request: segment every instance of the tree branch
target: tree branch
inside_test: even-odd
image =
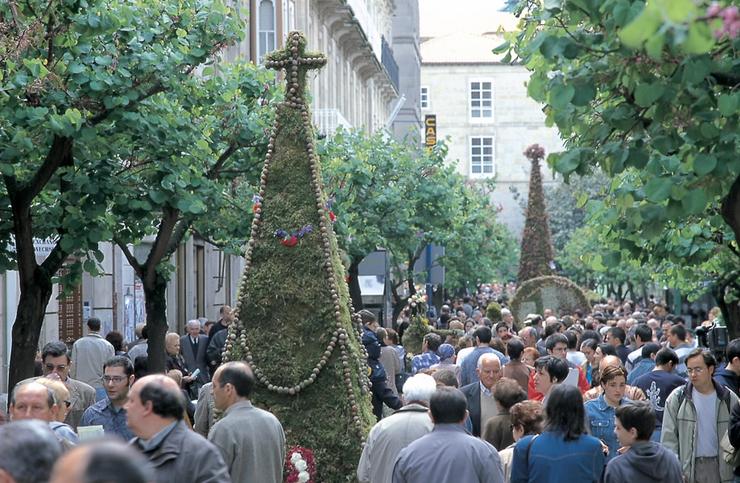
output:
[[[124,256],[137,274],[141,278],[143,278],[143,271],[142,267],[131,252],[127,244],[122,241],[118,239],[114,238],[114,242],[121,250]]]
[[[18,203],[22,205],[30,205],[35,197],[40,193],[60,166],[65,163],[69,164],[72,154],[73,139],[55,136],[46,158],[42,164],[31,179],[18,188],[15,194]]]
[[[209,170],[207,174],[207,178],[212,179],[218,178],[223,167],[225,163],[232,154],[238,150],[238,147],[234,144],[230,144],[226,149],[219,157],[214,165]]]

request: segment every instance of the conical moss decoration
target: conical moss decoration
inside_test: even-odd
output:
[[[519,284],[536,277],[552,275],[553,271],[552,266],[554,258],[547,212],[545,202],[540,165],[540,161],[544,158],[545,150],[537,144],[529,146],[523,153],[531,161],[531,169],[529,186],[528,203],[524,228],[522,236],[518,277]]]
[[[288,445],[299,445],[314,451],[317,470],[316,482],[353,481],[365,436],[374,422],[370,401],[367,358],[353,315],[347,286],[322,186],[319,162],[317,158],[310,112],[305,98],[306,72],[325,65],[326,58],[320,53],[305,52],[305,38],[300,32],[290,32],[285,49],[268,54],[265,66],[285,70],[287,83],[286,100],[279,104],[261,177],[260,195],[255,197],[255,213],[245,257],[246,264],[239,288],[236,323],[231,326],[223,360],[247,360],[259,382],[252,401],[276,415],[285,429]]]

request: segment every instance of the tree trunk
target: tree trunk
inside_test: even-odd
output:
[[[37,268],[33,284],[21,285],[20,296],[17,312],[12,331],[12,343],[9,373],[9,392],[19,381],[34,376],[34,362],[46,309],[52,294],[53,285],[50,277],[44,277]]]
[[[168,331],[168,327],[166,309],[167,308],[166,297],[167,281],[165,277],[157,273],[153,278],[152,283],[143,283],[143,287],[145,296],[146,320],[148,335],[148,369],[149,373],[161,373],[165,372],[165,363],[166,359],[165,344],[165,335]]]
[[[349,282],[348,286],[351,299],[355,312],[364,309],[359,281],[359,265],[362,260],[355,260],[353,259],[348,270],[349,276]]]

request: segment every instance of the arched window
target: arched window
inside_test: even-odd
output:
[[[272,0],[261,0],[259,5],[258,48],[258,60],[261,62],[265,55],[276,48],[275,13],[274,4]]]

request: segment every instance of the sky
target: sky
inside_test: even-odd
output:
[[[458,32],[479,33],[496,30],[497,24],[494,19],[504,4],[504,0],[419,0],[420,14],[420,32],[422,37],[435,37]]]

